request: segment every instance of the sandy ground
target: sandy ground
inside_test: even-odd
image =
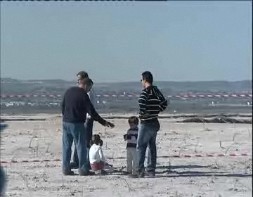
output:
[[[48,115],[32,116],[32,118],[39,118],[43,117],[47,120],[31,121],[7,121],[9,127],[1,134],[1,158],[2,164],[8,177],[7,196],[23,196],[27,197],[40,196],[80,196],[84,197],[93,196],[111,196],[115,197],[126,196],[141,196],[146,197],[157,196],[172,197],[185,196],[236,197],[241,196],[245,197],[252,196],[252,124],[180,123],[176,122],[180,119],[160,119],[161,129],[158,134],[157,140],[158,152],[157,176],[154,178],[144,178],[134,179],[122,174],[120,170],[125,170],[126,164],[126,153],[125,144],[123,137],[128,127],[126,119],[116,119],[110,120],[116,124],[114,129],[105,128],[95,122],[94,133],[101,134],[104,144],[103,149],[109,163],[115,167],[115,171],[111,175],[82,177],[76,174],[75,176],[63,176],[61,172],[61,162],[53,159],[61,159],[61,139],[62,135],[61,118],[57,115]],[[214,157],[208,157],[207,154],[212,154]],[[39,162],[32,162],[32,160],[39,160]],[[217,156],[222,153],[226,156]],[[9,162],[13,160],[18,163]],[[28,160],[28,162],[22,162],[20,161]],[[42,161],[45,159],[50,161]],[[238,156],[229,155],[234,154]]]

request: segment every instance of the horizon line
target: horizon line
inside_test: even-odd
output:
[[[154,80],[154,83],[159,82],[237,82],[248,81],[252,81],[252,79],[233,80],[224,80],[219,79],[219,80],[187,80],[179,80],[175,81],[175,80],[170,81],[160,80]],[[7,79],[11,80],[26,81],[53,81],[51,80],[57,81],[57,80],[61,81],[72,82],[76,80],[69,80],[56,78],[54,79],[22,79],[7,77],[1,77],[1,81],[3,80],[7,80]],[[136,81],[106,81],[95,82],[98,83],[135,83],[140,81],[138,80]]]

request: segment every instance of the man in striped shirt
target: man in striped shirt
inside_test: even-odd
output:
[[[153,177],[155,176],[156,162],[157,158],[156,141],[157,131],[161,128],[158,119],[158,114],[162,111],[166,109],[167,105],[167,101],[163,95],[157,87],[153,85],[153,77],[151,72],[146,71],[142,73],[142,77],[141,81],[144,89],[143,89],[138,101],[139,103],[139,112],[140,124],[137,142],[138,166],[138,177],[144,177],[145,172],[144,165],[145,155],[147,147],[149,145],[150,153],[150,158],[148,162],[146,171],[148,176]]]

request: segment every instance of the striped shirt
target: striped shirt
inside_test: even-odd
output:
[[[164,97],[162,93],[160,91],[156,86],[149,86],[143,90],[140,96],[138,101],[140,110],[139,111],[139,117],[141,121],[141,122],[150,121],[157,119],[160,112],[165,110],[167,106],[167,101]]]
[[[124,137],[127,142],[127,144],[126,148],[136,148],[138,133],[138,127],[134,128],[132,128],[128,129],[127,133]]]

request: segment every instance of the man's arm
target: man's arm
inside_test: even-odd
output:
[[[86,95],[86,106],[87,112],[91,117],[93,119],[96,121],[97,121],[104,126],[113,127],[114,127],[114,124],[111,123],[103,119],[96,111],[89,98],[87,94]]]
[[[160,105],[160,111],[164,111],[168,105],[168,102],[167,101],[161,92],[159,90],[160,94],[160,102],[161,100]]]
[[[138,101],[139,103],[139,112],[140,116],[144,115],[146,113],[147,101],[148,96],[146,91],[143,90],[140,96]]]
[[[165,98],[159,89],[155,86],[154,88],[154,92],[160,101],[159,105],[160,111],[161,112],[165,110],[168,104],[167,100]]]

